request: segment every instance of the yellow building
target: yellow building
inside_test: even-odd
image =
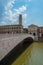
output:
[[[10,25],[0,26],[0,33],[13,33],[11,32],[16,33],[22,33],[23,29],[22,22],[22,15],[20,13],[19,18],[19,24],[17,25]]]
[[[28,29],[27,28],[23,28],[23,33],[28,33]]]
[[[22,25],[7,25],[5,26],[0,26],[0,33],[13,33],[11,32],[16,33],[21,33],[22,31]]]

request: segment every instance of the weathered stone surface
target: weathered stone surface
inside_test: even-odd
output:
[[[24,39],[30,36],[31,35],[26,34],[0,34],[0,60],[13,49],[16,45]],[[31,36],[31,37],[32,37],[33,36]]]

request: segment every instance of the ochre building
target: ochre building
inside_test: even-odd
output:
[[[0,33],[22,33],[22,28],[23,30],[22,25],[7,25],[5,26],[0,26]]]
[[[8,25],[0,26],[0,33],[22,33],[23,29],[22,22],[22,15],[20,13],[19,18],[19,24],[17,25]]]

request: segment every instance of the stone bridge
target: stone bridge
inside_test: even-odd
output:
[[[0,60],[8,53],[17,45],[24,39],[28,37],[31,37],[34,41],[34,36],[27,34],[0,34]]]

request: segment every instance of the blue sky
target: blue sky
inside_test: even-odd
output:
[[[33,24],[40,26],[43,26],[43,0],[0,0],[0,26],[3,25],[17,24],[18,24],[18,20],[19,14],[22,14],[22,19],[23,17],[22,23],[24,27],[28,27],[26,26]]]

